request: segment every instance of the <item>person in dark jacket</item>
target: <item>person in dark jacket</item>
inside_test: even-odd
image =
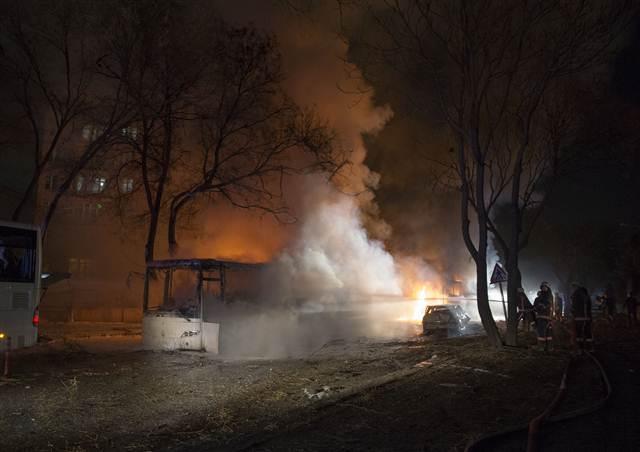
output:
[[[591,300],[587,290],[583,286],[575,282],[571,284],[573,291],[571,296],[572,314],[574,322],[575,335],[578,346],[581,352],[586,349],[592,351],[593,349],[592,323]]]
[[[546,351],[551,349],[552,345],[552,334],[551,325],[552,303],[549,296],[546,295],[543,290],[537,292],[537,296],[534,301],[533,307],[536,317],[535,321],[538,347]]]
[[[601,296],[601,301],[602,313],[605,318],[609,321],[613,321],[614,317],[613,316],[615,312],[614,304],[614,300],[612,300],[606,293]]]

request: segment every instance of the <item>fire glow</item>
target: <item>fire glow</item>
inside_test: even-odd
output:
[[[406,322],[420,322],[423,318],[426,307],[430,305],[447,303],[447,298],[440,289],[430,282],[425,282],[414,287],[410,296],[409,308],[407,310],[406,314],[398,318],[397,321]]]

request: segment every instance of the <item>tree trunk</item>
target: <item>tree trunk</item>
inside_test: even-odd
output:
[[[143,156],[143,166],[145,190],[147,194],[148,205],[150,212],[150,221],[146,244],[145,245],[145,267],[154,259],[155,244],[162,201],[171,163],[172,145],[172,126],[173,128],[170,103],[167,107],[163,121],[164,134],[162,167],[160,176],[157,185],[155,196],[152,196],[151,186],[146,171],[148,147]],[[143,298],[143,312],[147,310],[149,299],[149,284],[150,272],[147,266],[145,272],[145,276]]]
[[[490,342],[495,347],[502,348],[502,342],[489,305],[487,274],[487,239],[488,233],[487,229],[486,212],[483,201],[479,203],[477,211],[478,227],[478,245],[476,249],[471,237],[469,215],[470,192],[472,188],[467,177],[467,164],[465,154],[465,141],[463,136],[458,134],[458,160],[460,175],[462,183],[461,190],[461,223],[464,242],[475,263],[477,280],[476,285],[477,305],[482,324]],[[475,153],[473,162],[477,175],[474,188],[477,199],[484,200],[484,167],[476,142]]]
[[[517,324],[518,326],[517,312],[518,290],[521,286],[521,280],[518,265],[518,257],[517,253],[510,252],[507,262],[506,268],[508,276],[507,286],[508,308],[508,318],[506,322],[507,326],[506,338],[506,344],[510,346],[517,346]]]
[[[512,217],[510,243],[507,252],[507,262],[508,284],[507,288],[508,298],[508,319],[506,319],[507,326],[506,343],[511,346],[517,346],[517,292],[521,285],[521,278],[519,267],[520,240],[522,231],[522,218],[524,211],[520,207],[520,189],[523,167],[523,163],[524,153],[527,148],[528,138],[518,152],[513,171],[513,177],[511,191],[510,213]]]
[[[503,344],[497,327],[490,308],[488,293],[487,266],[488,224],[488,215],[485,204],[485,163],[483,155],[480,148],[478,130],[476,127],[472,136],[471,145],[474,156],[474,161],[476,173],[475,183],[476,215],[478,223],[478,244],[476,261],[477,289],[477,301],[479,314],[484,328],[490,343],[493,347],[501,348]]]
[[[168,249],[169,255],[173,258],[177,253],[178,245],[176,237],[176,227],[178,211],[172,204],[170,215],[167,232],[168,234]]]
[[[177,235],[177,224],[179,212],[187,203],[191,198],[191,192],[184,192],[176,196],[175,196],[171,203],[168,230],[168,250],[171,257],[175,257],[178,249]]]
[[[154,250],[159,214],[156,210],[152,210],[150,218],[150,222],[145,247],[145,270],[143,296],[143,313],[148,310],[149,300],[150,269],[147,266],[150,261],[153,261],[154,257]]]
[[[477,293],[477,305],[482,324],[491,345],[498,348],[502,347],[502,341],[491,311],[488,294],[487,267],[487,230],[486,223],[479,224],[479,235],[478,256],[476,260],[476,273],[477,281],[476,285]]]

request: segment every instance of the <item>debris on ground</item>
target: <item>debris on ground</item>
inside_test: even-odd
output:
[[[328,386],[323,386],[320,390],[313,392],[309,391],[306,387],[303,391],[309,400],[320,400],[325,397],[329,396],[331,392],[331,388]]]

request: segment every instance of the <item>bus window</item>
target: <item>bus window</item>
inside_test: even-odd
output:
[[[7,226],[0,226],[0,282],[11,282],[34,283],[36,275],[36,249],[37,235],[36,231],[15,228]]]

